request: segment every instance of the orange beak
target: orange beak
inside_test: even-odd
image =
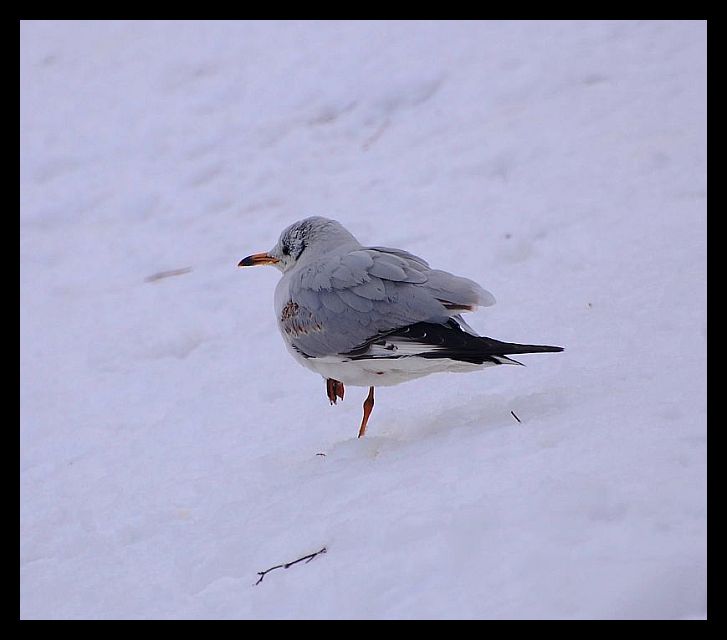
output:
[[[238,263],[238,267],[256,266],[274,264],[280,260],[265,253],[257,253],[249,256],[245,258]]]

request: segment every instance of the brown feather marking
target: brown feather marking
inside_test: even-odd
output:
[[[292,301],[288,301],[284,307],[282,311],[281,318],[281,322],[284,322],[296,316],[299,310],[299,305]]]
[[[460,311],[473,311],[475,306],[469,305],[465,305],[461,304],[453,303],[449,301],[441,299],[437,300],[442,303],[445,308],[449,310]]]
[[[312,314],[305,309],[301,309],[299,305],[292,301],[288,301],[282,310],[280,320],[284,330],[287,334],[295,337],[308,334],[314,331],[321,332],[322,328],[321,324],[312,322]],[[307,321],[300,316],[307,314]]]

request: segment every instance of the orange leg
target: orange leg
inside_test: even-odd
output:
[[[330,378],[326,380],[326,388],[327,396],[331,404],[336,404],[338,397],[343,401],[345,389],[343,384],[339,381]]]
[[[363,417],[358,436],[360,438],[364,436],[366,429],[368,420],[373,408],[374,404],[374,388],[375,387],[371,386],[367,397],[363,404]]]

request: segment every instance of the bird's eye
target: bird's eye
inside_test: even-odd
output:
[[[284,244],[282,248],[282,253],[287,256],[290,252],[289,246],[286,244]]]

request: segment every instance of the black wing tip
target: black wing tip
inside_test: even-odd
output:
[[[544,346],[543,349],[544,352],[560,352],[564,351],[564,348],[559,346]]]
[[[382,345],[386,338],[397,338],[434,347],[416,354],[419,358],[436,359],[449,359],[476,364],[524,364],[507,357],[513,355],[563,351],[564,347],[547,345],[529,345],[499,341],[485,336],[478,336],[465,332],[455,319],[450,318],[447,323],[433,323],[421,322],[378,334],[358,347],[342,355],[355,359],[368,359],[372,357],[368,352],[371,345],[378,342]],[[410,357],[408,355],[391,354],[390,358]]]
[[[543,345],[527,345],[515,343],[509,343],[492,340],[492,350],[501,355],[538,353],[561,352],[565,349],[559,346]]]

